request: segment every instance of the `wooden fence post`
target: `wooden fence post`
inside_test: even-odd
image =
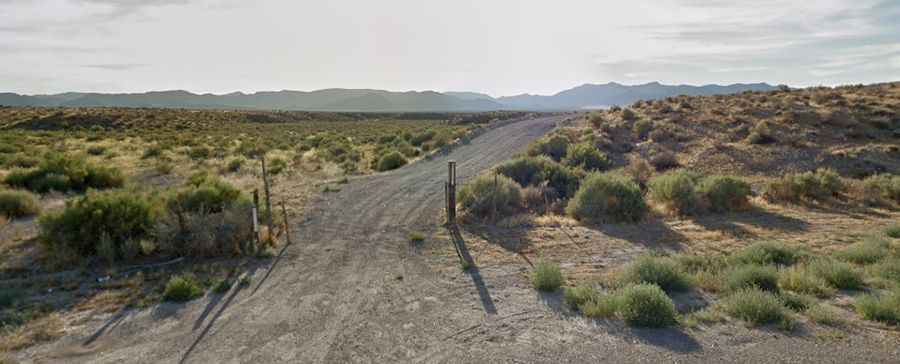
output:
[[[269,181],[267,171],[265,155],[264,153],[261,157],[262,168],[264,187],[265,196],[266,204],[266,221],[268,228],[268,232],[270,240],[272,238],[273,230],[273,215],[270,192]]]
[[[448,224],[452,225],[456,223],[456,161],[448,161],[448,181],[446,184],[446,193],[448,217]]]
[[[289,227],[288,222],[286,209],[284,200],[282,200],[281,203],[282,210],[284,222],[284,226],[286,239],[286,246],[291,244],[291,240]]]
[[[259,212],[259,192],[257,188],[253,192],[253,197],[252,218],[254,238],[251,245],[248,249],[248,254],[254,254],[256,249],[260,245]]]

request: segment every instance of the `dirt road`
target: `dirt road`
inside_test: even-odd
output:
[[[272,265],[254,272],[251,285],[182,305],[168,304],[92,320],[56,343],[20,353],[22,361],[49,362],[147,363],[392,362],[697,362],[878,362],[897,361],[897,349],[876,341],[850,338],[828,342],[813,338],[739,327],[687,333],[681,330],[633,330],[616,323],[595,324],[559,309],[559,296],[538,296],[523,278],[529,266],[478,267],[464,273],[447,252],[453,251],[446,241],[432,239],[419,248],[409,247],[409,232],[438,232],[447,159],[456,160],[462,181],[508,158],[554,127],[563,117],[548,117],[515,123],[488,132],[449,154],[384,174],[354,180],[337,193],[326,194],[307,212],[307,219],[291,231],[295,242],[274,260]]]

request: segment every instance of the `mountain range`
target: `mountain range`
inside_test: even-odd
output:
[[[683,85],[664,85],[657,82],[638,85],[624,85],[616,83],[596,84],[586,84],[551,95],[534,95],[526,94],[496,98],[482,93],[470,92],[450,92],[420,91],[398,92],[370,89],[327,89],[307,92],[290,90],[247,93],[238,92],[226,94],[197,94],[180,90],[121,94],[72,92],[49,95],[23,95],[12,93],[0,93],[0,105],[13,106],[82,107],[145,107],[178,108],[255,109],[351,112],[447,112],[513,110],[531,110],[538,111],[587,109],[629,104],[639,100],[657,99],[680,95],[707,95],[739,93],[745,91],[768,91],[776,88],[765,83],[697,86]]]

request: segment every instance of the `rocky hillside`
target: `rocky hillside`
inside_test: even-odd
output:
[[[622,166],[631,158],[644,158],[660,169],[682,166],[710,173],[723,173],[754,176],[777,176],[790,172],[799,172],[824,167],[832,168],[844,176],[862,177],[878,173],[900,173],[900,82],[866,86],[822,87],[795,90],[783,89],[766,92],[746,92],[732,95],[671,97],[654,101],[639,101],[626,108],[614,108],[593,113],[572,126],[560,131],[573,138],[593,140],[594,144],[609,155],[615,164]]]

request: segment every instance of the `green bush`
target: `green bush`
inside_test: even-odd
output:
[[[898,284],[900,284],[900,258],[896,257],[891,257],[882,260],[868,268],[871,274],[876,277]]]
[[[727,291],[733,292],[748,288],[754,288],[766,291],[774,292],[778,292],[778,277],[777,270],[773,267],[769,266],[749,265],[745,265],[729,269],[725,274],[725,287]]]
[[[26,191],[12,190],[0,190],[0,215],[4,215],[8,218],[16,218],[33,215],[40,213],[40,206],[35,195]]]
[[[781,178],[769,182],[766,186],[762,196],[771,201],[794,201],[804,198],[816,200],[821,200],[831,197],[844,190],[844,184],[837,173],[829,169],[820,169],[814,172],[808,172],[797,174],[789,174]]]
[[[700,211],[700,201],[696,190],[697,176],[689,172],[682,170],[675,170],[653,178],[649,182],[650,197],[655,201],[664,205],[668,208],[681,215],[685,215],[695,213]]]
[[[173,277],[169,280],[164,290],[163,297],[166,301],[181,302],[186,302],[201,297],[203,294],[203,290],[199,283],[192,277],[187,275]]]
[[[778,242],[770,241],[765,241],[753,244],[743,249],[732,256],[732,260],[739,263],[762,265],[778,265],[787,266],[792,265],[801,259],[803,255],[797,248],[790,247]]]
[[[124,183],[124,178],[118,170],[104,167],[100,167],[90,164],[82,157],[73,157],[51,153],[46,155],[37,168],[28,170],[14,170],[5,178],[5,183],[14,187],[27,189],[39,193],[45,193],[53,190],[63,192],[74,191],[83,192],[89,188],[101,189],[121,187]]]
[[[579,188],[583,175],[581,171],[553,162],[553,163],[546,165],[539,175],[540,181],[553,189],[560,198],[565,199],[572,197]]]
[[[540,139],[529,145],[528,150],[528,155],[533,156],[546,155],[558,162],[562,160],[566,155],[569,145],[569,141],[566,137],[559,135],[549,137]]]
[[[609,318],[613,317],[618,312],[622,311],[622,301],[621,296],[615,295],[599,295],[591,299],[580,305],[580,311],[587,317],[596,319]]]
[[[833,295],[835,292],[834,288],[830,287],[829,283],[822,278],[815,275],[810,272],[804,267],[795,266],[779,271],[779,288],[798,293],[818,296],[819,297],[827,297]]]
[[[87,154],[98,156],[102,155],[107,151],[106,147],[102,146],[91,146],[86,149]]]
[[[194,212],[213,213],[220,212],[229,207],[241,201],[246,199],[242,192],[227,182],[219,178],[205,174],[198,174],[193,177],[187,186],[170,195],[167,202],[169,209],[176,213],[185,212]]]
[[[900,239],[900,224],[896,224],[886,228],[884,231],[885,235],[891,238]]]
[[[535,264],[535,265],[531,278],[532,284],[535,289],[546,292],[554,292],[563,284],[564,278],[562,273],[558,264],[541,260]]]
[[[674,260],[667,257],[645,256],[641,256],[626,265],[622,273],[621,279],[623,283],[639,284],[644,283],[649,283],[657,286],[668,292],[684,291],[690,288],[691,284],[689,277],[681,270],[679,264]]]
[[[872,264],[888,256],[890,251],[890,244],[885,240],[876,236],[868,236],[862,241],[854,244],[842,250],[835,253],[835,256],[841,259],[858,264]]]
[[[719,212],[734,211],[748,205],[748,198],[751,194],[751,189],[749,184],[738,178],[727,176],[709,176],[701,179],[696,189],[706,202],[706,206],[712,211]]]
[[[536,185],[540,183],[542,179],[541,176],[542,172],[555,162],[548,157],[544,156],[539,156],[535,157],[521,157],[506,162],[497,167],[498,173],[502,174],[512,179],[522,186]]]
[[[412,137],[409,141],[412,145],[416,146],[420,146],[424,143],[429,141],[436,136],[436,132],[432,130],[428,130],[418,134]]]
[[[833,307],[823,303],[816,304],[806,310],[805,314],[814,322],[825,325],[832,326],[840,326],[844,324],[844,320],[840,317],[840,313]]]
[[[512,213],[521,206],[521,187],[514,181],[508,177],[501,175],[481,174],[472,181],[462,186],[458,192],[458,202],[462,207],[466,211],[480,217],[488,217],[497,214],[502,216]]]
[[[379,158],[375,169],[378,171],[387,171],[399,168],[407,164],[407,160],[401,153],[396,151],[392,151],[384,155]]]
[[[881,174],[868,177],[863,181],[863,185],[870,190],[877,191],[881,198],[898,203],[900,203],[900,176],[896,175]]]
[[[630,325],[642,327],[665,327],[677,324],[677,313],[674,305],[672,301],[660,287],[652,284],[639,284],[626,287],[621,292],[620,305],[620,312],[624,320]]]
[[[884,323],[892,325],[900,325],[900,288],[893,291],[885,293],[879,296],[870,294],[864,295],[856,300],[855,305],[856,309],[865,319]]]
[[[856,290],[862,288],[864,284],[862,273],[857,269],[847,263],[825,258],[821,258],[811,262],[808,267],[811,273],[825,280],[831,286],[840,289],[849,289]]]
[[[580,285],[573,288],[569,287],[564,290],[563,300],[566,305],[573,309],[579,309],[586,303],[597,299],[602,295],[595,289],[586,285]]]
[[[223,279],[214,284],[212,289],[213,293],[220,294],[226,293],[227,292],[231,289],[232,285],[230,281],[226,279]]]
[[[720,303],[724,312],[731,316],[755,325],[758,325],[781,322],[788,319],[784,306],[777,296],[772,293],[752,288],[737,291],[724,298]]]
[[[63,210],[49,213],[41,217],[39,221],[42,241],[52,249],[70,249],[81,255],[92,255],[98,253],[97,246],[106,235],[118,250],[128,240],[148,237],[155,223],[162,213],[159,202],[154,198],[134,191],[111,191],[109,192],[90,192],[86,195],[66,202],[66,206]]]
[[[633,125],[632,130],[637,138],[641,139],[647,136],[647,135],[653,128],[653,122],[649,120],[637,120]]]
[[[570,146],[567,150],[563,163],[569,166],[580,168],[587,171],[601,171],[609,168],[610,163],[608,157],[589,143],[580,143]]]
[[[793,311],[798,312],[803,312],[810,308],[816,303],[816,298],[806,295],[785,292],[780,294],[779,293],[779,298],[785,307]]]
[[[238,172],[242,168],[246,161],[246,159],[242,157],[238,157],[238,158],[231,159],[227,164],[226,168],[228,172],[234,173]]]
[[[595,172],[586,177],[573,197],[569,202],[566,209],[567,214],[577,219],[585,221],[600,221],[606,219],[621,222],[636,222],[643,219],[648,209],[638,185],[630,179],[619,174],[609,173],[599,173]]]

